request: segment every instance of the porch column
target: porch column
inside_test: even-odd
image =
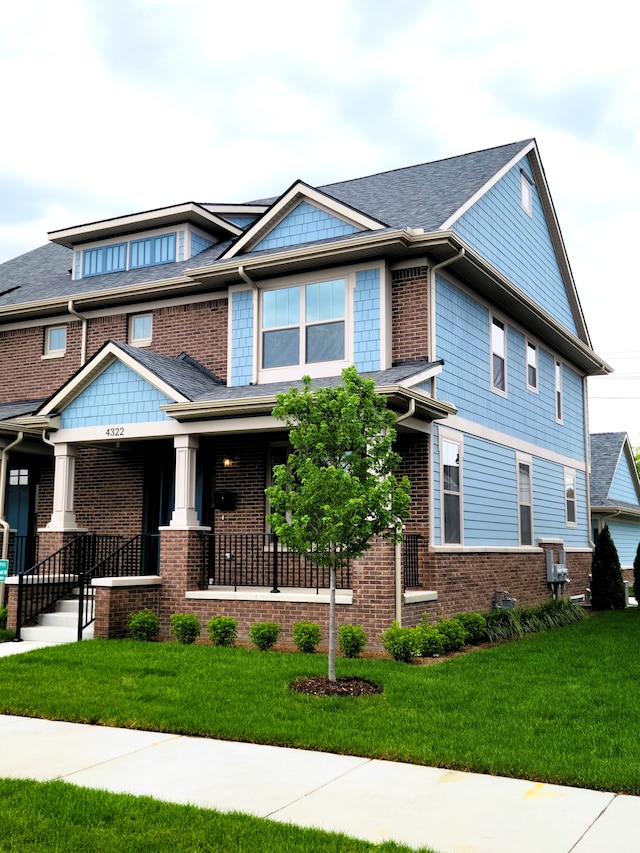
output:
[[[174,436],[175,460],[175,506],[169,526],[174,529],[187,529],[200,528],[200,523],[196,509],[196,454],[199,444],[199,440],[197,436],[186,435]]]
[[[54,445],[54,458],[55,462],[54,479],[53,511],[50,521],[44,529],[50,531],[56,531],[79,530],[74,511],[74,500],[75,466],[77,450],[74,446],[65,443]]]

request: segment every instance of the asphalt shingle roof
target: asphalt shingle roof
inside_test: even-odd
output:
[[[639,505],[609,499],[610,488],[624,447],[626,436],[626,432],[610,432],[590,434],[591,473],[590,480],[590,496],[592,506],[624,507],[637,510]]]
[[[4,403],[0,403],[0,421],[8,420],[25,415],[30,415],[42,405],[43,400],[30,400],[26,401],[19,401]]]

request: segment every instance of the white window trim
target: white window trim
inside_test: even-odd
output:
[[[356,283],[356,273],[369,267],[362,267],[356,271],[334,270],[327,270],[321,275],[317,274],[308,276],[302,275],[289,277],[279,282],[270,282],[268,287],[260,288],[257,323],[258,323],[258,352],[254,355],[258,360],[258,384],[300,379],[303,374],[315,378],[339,375],[343,369],[353,363],[353,306]],[[262,314],[262,294],[267,290],[283,289],[328,281],[339,278],[345,279],[345,311],[344,315],[345,333],[345,350],[343,359],[334,361],[307,363],[298,362],[297,364],[274,368],[262,368],[262,345],[263,337]],[[306,324],[301,317],[299,329],[304,330]]]
[[[463,471],[464,455],[464,438],[462,434],[440,429],[438,437],[439,445],[439,480],[440,502],[440,542],[443,547],[457,548],[464,545],[464,491],[463,487],[464,475]],[[453,444],[457,444],[459,449],[459,509],[460,543],[445,543],[445,517],[443,447],[445,441]]]
[[[532,217],[533,199],[533,184],[531,181],[523,171],[520,172],[520,206],[528,216]]]
[[[142,347],[150,346],[152,342],[153,330],[153,312],[146,312],[130,315],[128,323],[129,327],[128,332],[128,341],[131,346]],[[134,327],[136,319],[149,317],[151,321],[151,334],[145,338],[134,338]]]
[[[65,356],[67,347],[67,342],[68,330],[66,324],[59,325],[46,327],[45,332],[44,348],[43,359],[50,359],[61,358]],[[65,344],[64,348],[54,349],[51,348],[51,333],[61,329],[65,329]]]
[[[540,375],[540,363],[539,354],[540,350],[538,344],[529,338],[525,338],[525,380],[526,388],[533,393],[539,393]],[[529,381],[529,362],[528,357],[530,347],[535,350],[536,385],[531,385]]]
[[[507,339],[508,331],[508,325],[505,319],[491,312],[490,314],[489,337],[490,378],[492,392],[498,395],[506,398],[508,395],[507,391],[508,387],[508,360],[507,356],[508,350],[508,343]],[[498,356],[503,358],[504,385],[504,389],[497,387],[494,381],[494,366],[493,362],[494,358],[493,337],[493,333],[494,323],[498,323],[503,326],[504,340],[504,356]]]
[[[554,386],[554,402],[556,423],[563,424],[564,414],[563,372],[563,364],[559,359],[555,358],[554,361],[554,375],[553,380]],[[559,382],[558,379],[558,368],[559,370]],[[560,406],[558,406],[558,399],[560,402]]]
[[[574,528],[578,526],[577,520],[578,516],[577,499],[577,482],[576,471],[573,469],[565,467],[563,473],[563,487],[565,510],[565,526]],[[569,476],[573,479],[573,484],[574,496],[573,500],[574,508],[574,521],[569,521],[568,512],[568,500],[566,490],[566,481]]]
[[[531,547],[535,540],[533,502],[533,475],[532,456],[520,453],[516,453],[516,495],[518,527],[518,542],[520,547],[527,548]],[[521,506],[529,506],[530,512],[531,538],[531,542],[527,543],[523,543],[522,539],[521,518]],[[521,503],[520,496],[521,496],[520,469],[521,464],[529,466],[529,504]]]

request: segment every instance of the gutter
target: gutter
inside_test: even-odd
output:
[[[81,350],[80,366],[84,365],[86,361],[88,322],[86,316],[79,313],[75,308],[72,299],[69,299],[67,306],[69,313],[76,317],[81,321],[82,327]]]

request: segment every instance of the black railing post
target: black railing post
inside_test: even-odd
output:
[[[280,593],[278,586],[278,563],[279,557],[278,540],[276,534],[272,534],[273,536],[273,587],[270,593]]]
[[[23,590],[23,581],[24,575],[21,573],[18,578],[17,606],[16,623],[16,631],[14,641],[17,642],[21,642],[22,612]]]

